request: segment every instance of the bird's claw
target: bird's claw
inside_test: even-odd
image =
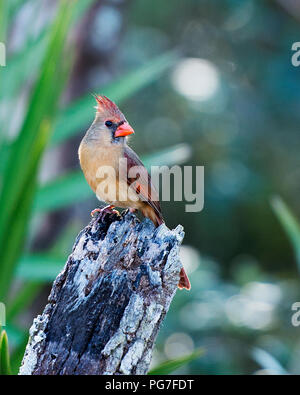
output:
[[[92,218],[97,213],[105,214],[103,213],[111,213],[119,215],[119,212],[113,208],[116,206],[110,205],[107,206],[102,208],[98,208],[94,209],[91,213]]]

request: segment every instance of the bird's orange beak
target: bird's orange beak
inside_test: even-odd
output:
[[[126,122],[124,123],[118,127],[115,133],[115,137],[122,137],[130,135],[134,133],[134,131],[132,127],[130,126],[128,122]]]

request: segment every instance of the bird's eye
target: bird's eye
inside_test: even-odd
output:
[[[113,122],[111,121],[106,121],[105,124],[107,127],[111,127],[113,124]]]

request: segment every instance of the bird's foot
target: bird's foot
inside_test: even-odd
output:
[[[92,218],[96,213],[103,213],[101,214],[107,213],[111,213],[119,215],[119,212],[113,208],[115,208],[115,206],[113,205],[108,205],[108,206],[101,208],[97,208],[92,211],[91,214]]]

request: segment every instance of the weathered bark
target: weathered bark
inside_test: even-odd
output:
[[[179,248],[184,235],[183,229],[180,225],[174,230],[169,230],[164,224],[156,229],[148,219],[141,223],[133,214],[127,212],[120,216],[114,213],[104,212],[95,216],[87,227],[78,235],[72,252],[64,268],[55,281],[49,298],[49,302],[42,315],[35,319],[30,330],[30,337],[20,371],[20,375],[35,375],[39,374],[54,375],[81,374],[144,374],[148,371],[155,339],[177,289],[181,264],[179,258]]]

